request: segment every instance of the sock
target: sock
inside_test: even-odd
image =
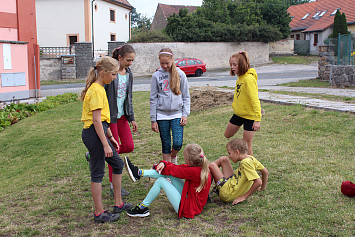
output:
[[[94,211],[94,215],[98,217],[103,213],[104,213],[104,211],[99,214],[97,215]]]
[[[177,162],[177,156],[175,157],[171,157],[171,163],[175,164],[175,165],[179,164]]]
[[[120,208],[121,208],[125,205],[124,204],[122,201],[122,205],[119,206],[115,205]]]
[[[140,205],[139,203],[139,208],[142,209],[147,208],[147,206],[145,206],[142,202]]]
[[[144,172],[142,171],[144,170],[139,169],[138,171],[138,175],[141,176],[142,176]]]

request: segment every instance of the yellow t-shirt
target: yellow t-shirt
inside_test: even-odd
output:
[[[104,87],[97,83],[93,83],[89,88],[86,93],[83,103],[83,109],[82,114],[81,121],[84,122],[84,129],[86,129],[90,127],[93,123],[93,115],[92,111],[99,109],[101,109],[101,121],[105,121],[110,124],[110,114],[108,101]]]
[[[219,196],[222,201],[227,202],[233,201],[236,198],[246,193],[250,188],[253,184],[254,180],[260,178],[257,171],[261,171],[264,167],[257,159],[252,156],[250,156],[241,161],[239,166],[232,177],[228,179],[226,183],[222,187],[219,192]]]

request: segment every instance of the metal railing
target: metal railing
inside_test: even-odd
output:
[[[62,54],[63,55],[75,54],[75,50],[74,46],[70,47],[40,47],[40,58],[60,58]]]

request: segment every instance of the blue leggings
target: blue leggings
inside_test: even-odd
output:
[[[172,205],[177,214],[178,213],[181,199],[181,196],[184,184],[184,180],[171,176],[162,175],[157,172],[153,169],[149,170],[144,170],[142,176],[145,177],[155,178],[157,179],[144,200],[143,200],[142,204],[147,207],[155,200],[159,194],[162,188],[164,190],[167,196],[169,201]],[[167,179],[168,177],[171,181],[170,183]]]
[[[165,154],[170,154],[171,152],[171,136],[170,129],[172,132],[173,142],[172,146],[174,150],[178,151],[181,149],[183,142],[183,126],[180,125],[180,122],[181,118],[175,118],[177,119],[167,120],[157,120],[158,124],[159,132],[161,138],[162,144],[162,153]]]

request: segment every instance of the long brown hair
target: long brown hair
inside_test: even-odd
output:
[[[170,57],[172,60],[172,65],[169,72],[170,74],[170,88],[172,92],[176,95],[180,95],[181,94],[180,85],[180,79],[175,62],[173,58],[173,53],[171,49],[169,48],[164,48],[160,50],[159,55],[159,59],[162,57]],[[167,52],[171,54],[164,54],[164,52]]]
[[[125,54],[131,53],[135,53],[135,52],[134,48],[130,45],[128,44],[126,44],[122,46],[115,49],[112,54],[112,58],[114,58],[118,60],[118,56],[121,56],[123,58],[127,55]]]
[[[200,179],[200,184],[198,188],[197,187],[196,192],[200,192],[204,187],[206,182],[208,181],[209,169],[209,162],[207,158],[205,156],[202,147],[197,144],[190,144],[185,147],[184,152],[183,152],[188,161],[191,166],[200,166],[201,168]]]
[[[240,51],[242,52],[238,52],[232,55],[230,58],[236,58],[237,63],[238,67],[238,71],[237,75],[240,76],[245,74],[250,68],[250,64],[248,54],[247,52],[244,52]],[[230,75],[234,76],[235,75],[231,68],[230,73]]]
[[[81,100],[83,101],[85,97],[86,93],[89,88],[97,79],[100,72],[103,71],[107,73],[110,72],[117,71],[119,65],[117,60],[113,58],[107,56],[103,56],[97,61],[96,66],[93,67],[89,70],[88,75],[86,81],[86,85],[81,94]]]

